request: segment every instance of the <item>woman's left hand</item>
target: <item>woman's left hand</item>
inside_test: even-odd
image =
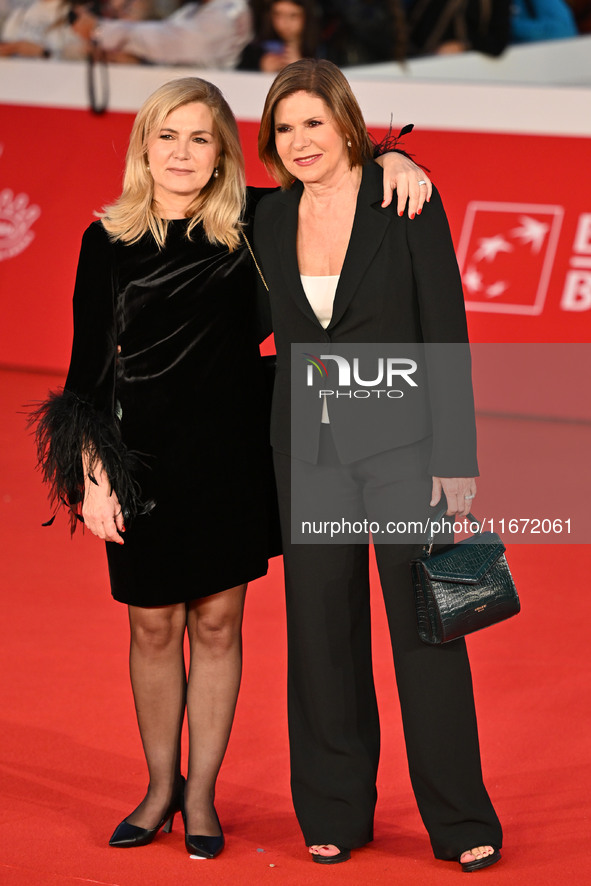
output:
[[[433,477],[432,496],[430,504],[432,508],[437,505],[441,499],[442,491],[445,496],[448,506],[446,514],[448,516],[464,517],[470,512],[473,500],[476,494],[476,483],[474,478],[445,478]]]
[[[411,160],[399,152],[390,152],[377,158],[376,162],[383,167],[384,185],[384,192],[383,207],[390,205],[395,189],[397,193],[397,211],[399,216],[403,215],[408,200],[408,215],[410,219],[421,213],[425,201],[429,202],[432,192],[432,184],[427,174]]]

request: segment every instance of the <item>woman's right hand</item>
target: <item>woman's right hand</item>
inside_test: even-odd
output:
[[[432,481],[432,494],[430,506],[435,508],[444,494],[448,506],[446,515],[461,518],[469,515],[473,500],[476,495],[476,482],[474,478],[441,478],[433,476]]]
[[[124,541],[120,533],[125,531],[122,510],[116,494],[112,489],[105,471],[101,462],[97,460],[92,470],[89,470],[88,458],[83,456],[85,483],[85,491],[82,512],[85,526],[95,535],[104,540],[124,545]]]

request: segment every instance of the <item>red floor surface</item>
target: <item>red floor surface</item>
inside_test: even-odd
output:
[[[182,886],[196,882],[210,884],[446,884],[461,876],[458,864],[434,861],[410,791],[381,602],[375,593],[375,660],[383,728],[383,745],[375,841],[346,864],[326,869],[309,861],[290,805],[285,710],[285,654],[281,564],[276,561],[268,577],[250,586],[245,623],[245,670],[234,730],[219,782],[217,806],[227,837],[227,849],[216,861],[192,861],[185,852],[178,818],[171,835],[160,835],[151,846],[125,852],[106,846],[114,826],[137,804],[145,788],[146,777],[127,675],[127,629],[125,608],[110,599],[102,544],[92,537],[69,538],[63,518],[44,530],[39,524],[50,514],[38,476],[33,471],[33,450],[18,409],[41,396],[59,378],[4,371],[0,375],[0,500],[2,612],[0,654],[0,882],[9,886],[64,886],[88,882],[113,886]],[[486,781],[506,830],[502,863],[476,875],[483,882],[542,885],[589,882],[591,811],[589,626],[591,615],[588,546],[510,546],[509,558],[523,602],[521,616],[470,639]],[[569,431],[572,441],[590,430]]]

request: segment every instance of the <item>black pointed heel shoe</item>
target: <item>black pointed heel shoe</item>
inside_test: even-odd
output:
[[[153,841],[160,829],[167,833],[171,832],[175,814],[181,810],[184,787],[184,778],[181,785],[177,791],[173,800],[158,825],[151,829],[142,828],[131,824],[125,819],[118,825],[109,841],[110,846],[118,848],[130,848],[148,845]]]
[[[351,858],[351,853],[349,849],[336,847],[340,851],[335,855],[329,856],[325,856],[313,853],[310,853],[312,858],[315,863],[324,864],[336,864],[347,861]],[[326,845],[325,843],[320,845]],[[330,845],[336,845],[335,843]]]
[[[476,859],[473,861],[464,863],[460,862],[463,872],[473,872],[490,866],[501,860],[501,852],[495,848],[493,853],[480,859]]]
[[[216,811],[216,817],[218,825],[220,829],[220,835],[216,836],[193,835],[187,834],[186,814],[184,804],[181,809],[185,830],[185,845],[189,854],[208,859],[213,859],[221,853],[225,845],[225,839]]]

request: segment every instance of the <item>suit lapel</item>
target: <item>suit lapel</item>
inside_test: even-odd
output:
[[[372,162],[363,166],[363,174],[358,196],[354,222],[350,240],[335,297],[332,318],[327,330],[329,333],[343,316],[355,293],[366,271],[380,246],[391,219],[392,208],[382,209],[381,204],[383,198],[382,175],[381,168]]]
[[[289,294],[301,311],[318,327],[322,328],[306,296],[302,286],[297,257],[297,236],[299,204],[303,188],[301,182],[296,182],[290,190],[282,192],[281,196],[283,205],[283,210],[277,220],[275,231],[280,263]]]
[[[364,275],[380,246],[391,219],[392,208],[382,209],[381,205],[383,194],[381,168],[372,162],[364,166],[351,236],[335,297],[332,318],[326,331],[330,332],[341,319],[353,297]],[[322,328],[305,294],[301,282],[297,257],[297,236],[299,204],[303,188],[301,182],[296,182],[290,190],[282,192],[283,211],[278,216],[275,228],[275,233],[280,263],[289,294],[301,311],[318,327]]]

